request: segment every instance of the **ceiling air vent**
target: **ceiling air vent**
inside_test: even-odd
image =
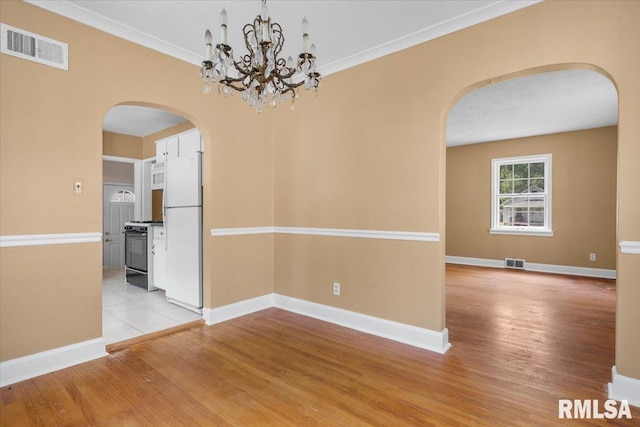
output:
[[[68,44],[54,40],[1,23],[0,25],[1,35],[1,53],[7,54],[64,70],[68,70]]]

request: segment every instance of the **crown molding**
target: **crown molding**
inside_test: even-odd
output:
[[[176,58],[195,65],[200,66],[202,60],[201,55],[192,52],[151,35],[96,13],[64,0],[24,0],[25,2],[52,12],[126,40]]]
[[[318,71],[324,76],[338,72],[414,46],[463,29],[527,7],[543,1],[539,0],[513,1],[501,0],[484,7],[455,17],[375,47],[318,67]]]
[[[326,76],[428,41],[465,28],[478,24],[538,3],[543,0],[531,0],[515,1],[499,0],[479,9],[455,17],[402,37],[372,48],[318,67],[318,71]],[[113,35],[195,65],[201,66],[202,56],[138,30],[64,0],[23,0],[28,3]]]

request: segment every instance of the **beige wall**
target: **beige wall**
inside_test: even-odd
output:
[[[101,289],[101,281],[94,278],[102,275],[102,243],[97,243],[56,245],[55,251],[48,246],[1,248],[0,267],[1,296],[0,301],[2,361],[99,337],[101,328],[101,316],[97,315],[102,312]]]
[[[156,146],[155,142],[158,140],[175,135],[179,133],[184,132],[191,129],[195,127],[193,123],[186,121],[186,122],[179,124],[158,132],[142,137],[142,158],[146,159],[152,157],[156,156]]]
[[[102,133],[102,147],[104,155],[137,159],[143,159],[143,139],[139,137],[104,131]]]
[[[202,95],[197,67],[106,34],[23,2],[1,1],[0,12],[4,23],[68,43],[70,54],[70,71],[64,71],[5,55],[0,62],[0,235],[102,232],[102,191],[103,119],[109,108],[125,102],[164,108],[186,118],[200,129],[204,139],[204,281],[205,308],[233,300],[234,296],[217,297],[225,287],[240,282],[212,283],[213,252],[209,230],[214,227],[269,225],[273,223],[273,197],[272,114],[269,110],[259,116],[239,99]],[[4,361],[101,336],[101,245],[97,243],[80,244],[1,248],[0,295],[0,360]],[[273,273],[261,266],[273,264],[273,246],[268,244],[255,251],[235,252],[245,266],[259,265],[253,274],[254,287],[237,294],[236,299],[258,296],[273,288]],[[216,263],[216,274],[233,278],[237,264]],[[143,151],[128,152],[105,150],[105,154],[142,158]],[[233,253],[236,245],[222,241],[216,244],[216,251]],[[83,195],[74,195],[73,184],[78,177],[84,180]],[[96,69],[101,75],[96,82]],[[158,74],[148,70],[164,70]]]
[[[493,259],[509,257],[524,259],[528,262],[616,270],[616,199],[617,127],[604,128],[447,148],[447,204],[446,255]],[[540,237],[490,234],[491,216],[491,160],[495,158],[541,154],[552,153],[552,219],[553,237]],[[589,261],[589,253],[596,253],[598,259],[594,262]]]
[[[440,242],[400,242],[313,236],[277,236],[275,242],[275,292],[358,311],[438,331],[446,327],[444,272],[446,232],[446,166],[445,129],[449,108],[470,89],[512,76],[567,67],[581,67],[609,72],[620,93],[617,178],[618,200],[618,240],[640,240],[640,222],[640,176],[640,123],[636,120],[640,112],[640,58],[634,53],[640,36],[640,3],[636,2],[545,2],[327,77],[316,100],[304,96],[293,111],[277,109],[275,129],[275,221],[278,226],[316,227],[433,232],[441,234]],[[619,300],[616,342],[616,364],[621,374],[640,379],[640,311],[639,264],[638,255],[618,255],[618,290],[627,297]],[[609,223],[602,261],[612,267],[611,227]],[[331,297],[331,282],[340,280],[345,296]],[[427,268],[416,266],[407,253],[420,253]],[[568,232],[560,219],[558,234]],[[607,161],[611,162],[612,152],[607,152]]]
[[[104,160],[103,163],[103,182],[108,183],[119,183],[134,184],[134,165],[131,163],[108,161]]]
[[[1,178],[0,229],[1,235],[99,231],[101,227],[101,128],[105,113],[114,105],[131,101],[164,106],[190,120],[205,135],[204,192],[205,307],[213,308],[274,290],[436,330],[446,327],[444,295],[446,164],[444,132],[448,109],[470,87],[501,76],[551,64],[579,63],[596,65],[610,73],[620,92],[618,156],[618,239],[640,241],[640,168],[636,167],[640,156],[640,59],[638,52],[640,2],[617,1],[545,2],[325,78],[317,101],[305,95],[293,111],[283,108],[258,115],[238,98],[203,97],[196,67],[105,34],[21,2],[0,2],[2,22],[70,43],[71,67],[68,73],[4,55],[0,64]],[[53,319],[54,334],[15,313],[29,307],[27,291],[34,287],[8,262],[1,273],[1,304],[15,309],[0,313],[0,335],[12,334],[16,339],[0,342],[1,361],[100,336],[99,284],[100,256],[81,252],[52,266],[45,263],[41,274],[90,262],[93,269],[80,279],[54,275],[49,287],[37,287],[43,298],[59,298],[74,306],[74,320],[59,317],[60,307],[41,307],[40,319]],[[619,374],[640,378],[640,310],[640,261],[637,255],[619,255],[616,360]],[[268,235],[211,238],[210,228],[272,225],[440,232],[441,242],[403,242],[297,236],[275,237]],[[1,248],[18,267],[40,252],[55,257],[59,248]],[[343,281],[345,296],[334,302],[329,298],[330,280]],[[85,195],[74,198],[70,185],[76,177],[85,177]],[[14,188],[16,181],[32,185],[33,193]],[[78,331],[77,319],[85,319],[88,331]],[[86,308],[76,297],[86,292]],[[56,174],[44,172],[56,163]],[[95,70],[100,70],[100,84],[96,85]]]

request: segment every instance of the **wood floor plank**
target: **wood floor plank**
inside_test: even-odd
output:
[[[447,326],[453,347],[442,355],[281,310],[270,309],[211,326],[198,325],[186,330],[114,347],[121,350],[97,360],[0,389],[0,425],[191,426],[467,426],[640,425],[640,410],[632,407],[633,420],[558,420],[558,398],[606,400],[605,384],[610,380],[610,370],[615,360],[615,281],[461,266],[447,266]]]

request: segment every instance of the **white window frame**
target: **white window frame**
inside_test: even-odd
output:
[[[491,182],[491,221],[490,234],[528,235],[529,236],[544,236],[549,237],[553,236],[552,225],[552,156],[550,153],[540,155],[500,158],[492,159]],[[501,226],[499,222],[499,204],[498,200],[500,185],[500,166],[507,164],[530,163],[538,163],[542,161],[545,165],[545,179],[544,192],[539,194],[545,194],[544,222],[545,226],[541,227],[523,226]]]

